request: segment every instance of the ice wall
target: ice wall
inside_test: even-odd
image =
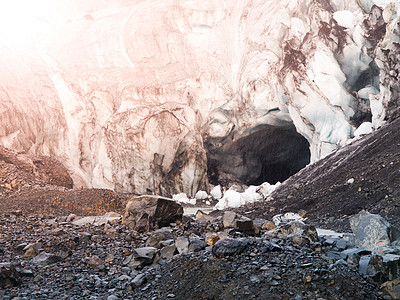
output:
[[[345,143],[362,120],[370,115],[370,93],[377,93],[379,78],[372,62],[374,54],[364,37],[363,19],[371,10],[373,1],[313,1],[309,0],[173,1],[157,0],[135,1],[59,1],[66,12],[63,17],[45,20],[45,29],[31,41],[12,44],[0,41],[0,144],[16,149],[59,156],[73,172],[76,184],[109,188],[121,191],[143,193],[150,192],[168,194],[184,192],[192,196],[199,188],[207,185],[207,150],[204,143],[213,139],[214,145],[243,137],[258,126],[285,128],[292,126],[310,143],[311,161],[315,161]]]

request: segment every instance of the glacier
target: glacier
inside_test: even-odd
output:
[[[390,1],[312,0],[171,1],[152,0],[74,1],[61,0],[56,2],[41,1],[52,10],[37,10],[31,25],[22,26],[12,25],[19,30],[0,41],[0,145],[18,150],[56,156],[69,168],[76,186],[107,188],[122,192],[195,195],[198,190],[209,190],[209,184],[240,182],[249,185],[282,181],[308,164],[327,155],[357,135],[367,132],[364,127],[377,128],[398,115],[399,71],[399,3]],[[357,128],[364,122],[368,122],[356,133]]]

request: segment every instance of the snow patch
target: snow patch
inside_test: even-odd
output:
[[[203,191],[198,191],[195,195],[195,199],[198,200],[203,200],[208,198],[208,196],[207,192]]]
[[[372,124],[371,122],[364,122],[355,130],[354,135],[357,138],[361,137],[363,135],[369,134],[373,131]]]
[[[230,189],[226,192],[216,205],[214,209],[221,210],[228,208],[228,207],[233,208],[239,207],[246,204],[255,202],[260,201],[267,198],[280,184],[279,182],[274,185],[270,184],[266,182],[259,186],[249,186],[243,193]]]
[[[281,184],[279,181],[274,185],[269,184],[271,183],[265,182],[263,183],[259,186],[258,191],[262,196],[263,194],[264,199],[265,199]]]
[[[346,28],[350,28],[354,26],[354,17],[353,13],[347,10],[343,10],[345,11],[338,11],[333,14],[333,18],[336,20],[339,25]]]
[[[221,187],[222,186],[218,185],[216,186],[210,191],[210,195],[215,199],[221,199],[222,197],[222,192]]]
[[[188,198],[188,196],[184,193],[179,193],[181,194],[176,194],[172,197],[176,202],[181,203],[187,204],[196,205],[196,199],[192,199]]]

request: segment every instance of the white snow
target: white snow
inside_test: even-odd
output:
[[[208,196],[207,192],[203,191],[198,191],[195,196],[195,199],[198,200],[203,200],[208,198]]]
[[[373,131],[372,124],[371,122],[364,122],[355,130],[354,135],[357,139],[358,138],[364,135],[369,134]]]
[[[371,94],[375,94],[374,95],[379,93],[377,89],[375,87],[369,86],[367,86],[361,89],[357,92],[359,97],[363,99],[369,99],[369,97]]]
[[[173,195],[172,199],[179,203],[183,203],[187,204],[196,205],[196,199],[192,199],[188,198],[188,196],[184,193],[179,193],[181,194],[177,194]]]
[[[259,186],[255,186],[251,185],[242,193],[241,194],[241,199],[243,200],[245,204],[249,203],[253,203],[257,201],[259,201],[263,199],[263,196],[258,192]]]
[[[217,199],[217,200],[222,198],[222,194],[221,187],[222,186],[218,185],[216,186],[210,191],[210,195],[215,199]]]
[[[259,186],[255,186],[251,185],[242,193],[232,189],[227,190],[224,195],[215,206],[215,209],[222,210],[230,207],[232,208],[239,207],[246,204],[251,203],[262,200],[269,196],[280,184],[279,182],[274,185],[270,184],[266,182]]]
[[[264,197],[265,200],[280,184],[282,183],[278,182],[274,185],[269,184],[271,183],[265,182],[264,181],[259,187],[257,191]]]
[[[233,208],[240,207],[240,206],[245,204],[241,197],[240,193],[234,190],[227,190],[224,195],[219,201],[216,205],[215,208],[218,210],[222,210],[229,207]]]
[[[352,12],[347,10],[343,10],[345,11],[338,11],[334,12],[333,16],[340,26],[342,26],[346,28],[350,28],[354,26],[354,16]]]

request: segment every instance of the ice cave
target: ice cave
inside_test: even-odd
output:
[[[192,196],[200,189],[207,189],[209,184],[239,182],[247,185],[283,181],[309,163],[314,162],[342,146],[354,136],[358,126],[365,121],[371,122],[363,127],[378,128],[391,113],[384,109],[393,106],[397,85],[385,71],[385,65],[395,64],[386,53],[393,35],[397,35],[395,23],[397,5],[374,6],[372,1],[305,1],[299,0],[265,1],[158,1],[47,1],[41,0],[26,14],[20,13],[17,5],[12,6],[16,17],[1,17],[8,30],[0,42],[0,144],[19,151],[56,156],[65,163],[72,175],[76,186],[112,189],[116,191],[143,193],[150,191],[167,195],[183,192]],[[393,21],[393,26],[384,25]]]
[[[206,149],[208,149],[208,172],[210,183],[215,184],[223,184],[228,185],[236,182],[243,183],[247,185],[259,185],[265,182],[275,184],[279,181],[282,182],[305,166],[310,162],[310,157],[309,144],[306,139],[297,132],[293,124],[289,124],[283,127],[267,125],[260,125],[254,128],[249,132],[237,137],[233,133],[223,139],[215,139],[206,144]]]

